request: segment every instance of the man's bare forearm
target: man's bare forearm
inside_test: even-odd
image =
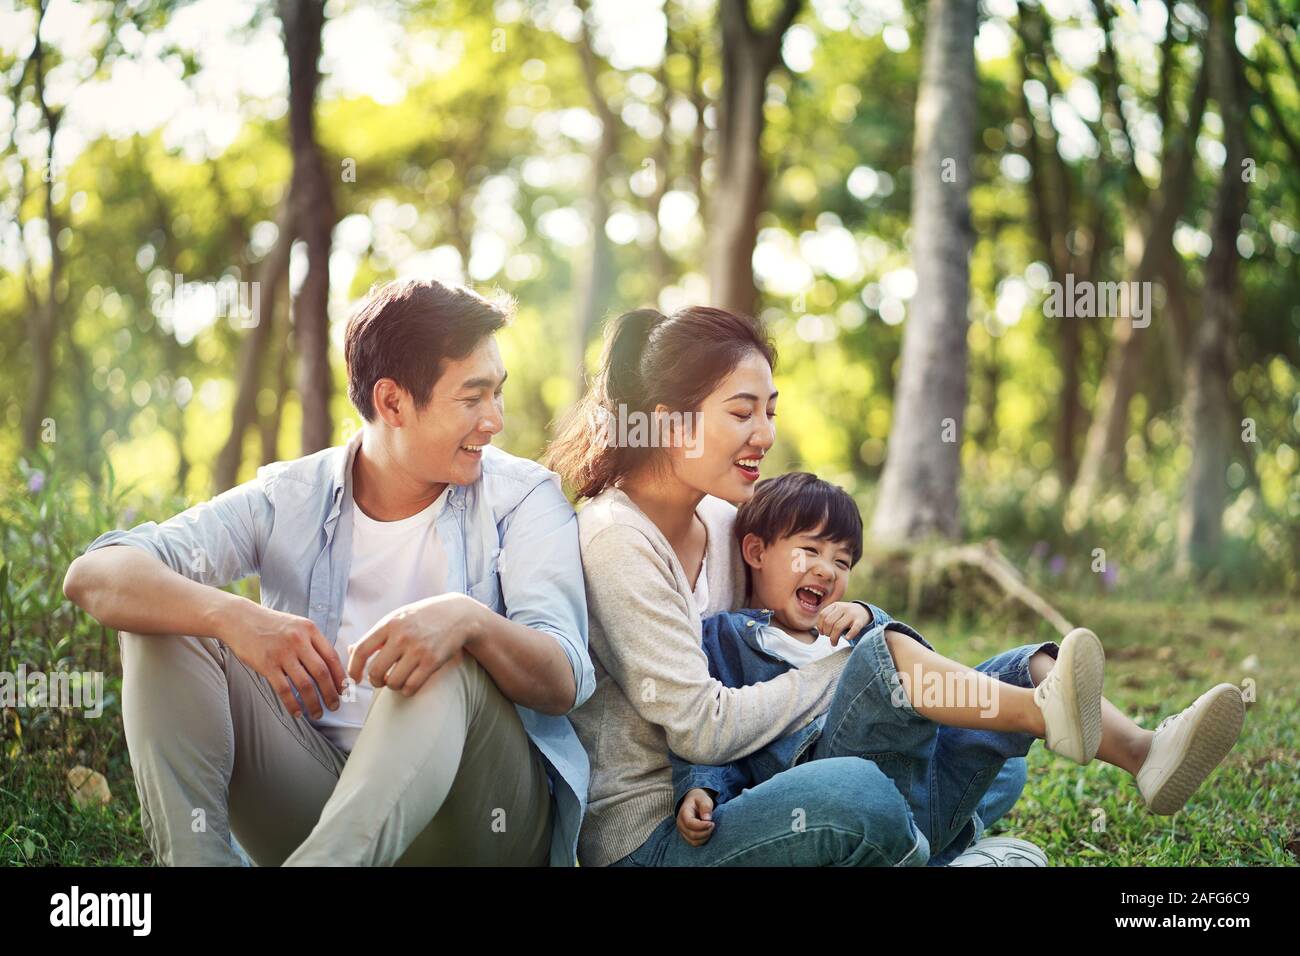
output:
[[[87,553],[74,560],[65,578],[64,593],[72,601],[106,627],[144,634],[184,634],[222,639],[221,625],[246,599],[188,579],[152,556],[130,546],[116,545]]]
[[[563,715],[571,709],[576,696],[576,687],[570,663],[555,639],[547,634],[514,622],[484,607],[474,635],[464,647],[490,674],[505,697],[515,703],[546,714]]]

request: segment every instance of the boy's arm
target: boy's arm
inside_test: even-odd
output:
[[[716,807],[739,795],[751,782],[740,765],[742,760],[719,766],[692,764],[683,760],[670,750],[669,754],[673,775],[674,797],[674,812],[679,809],[683,799],[691,789],[699,788],[709,791],[712,795]]]

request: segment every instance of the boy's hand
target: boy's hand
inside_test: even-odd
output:
[[[677,828],[679,833],[688,844],[694,847],[703,846],[710,838],[715,826],[711,819],[711,812],[714,806],[713,800],[708,791],[701,788],[692,788],[684,797],[677,815]]]
[[[833,646],[842,638],[855,636],[872,621],[872,614],[862,605],[851,602],[835,602],[824,607],[818,614],[816,625],[819,633],[828,635]]]

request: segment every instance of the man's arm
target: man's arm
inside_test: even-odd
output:
[[[241,603],[252,603],[241,597],[194,581],[178,573],[145,550],[125,543],[111,544],[85,553],[72,562],[65,577],[64,595],[105,627],[144,634],[177,633],[216,638],[221,622],[237,614]]]
[[[489,670],[507,697],[532,708],[508,687],[531,697],[549,699],[549,706],[533,708],[549,714],[564,714],[585,702],[595,689],[595,678],[587,641],[587,608],[576,514],[555,480],[546,480],[533,489],[503,523],[501,552],[496,563],[507,620],[495,614],[488,636],[467,649]]]
[[[320,696],[331,709],[336,709],[344,675],[336,654],[310,620],[264,607],[218,588],[256,572],[260,561],[262,528],[269,527],[270,507],[257,481],[242,485],[159,524],[148,522],[128,531],[113,531],[100,536],[70,566],[64,581],[64,595],[105,626],[141,634],[181,634],[214,638],[230,646],[238,658],[268,679],[293,715],[303,712],[290,687],[297,689],[313,718],[321,716]]]

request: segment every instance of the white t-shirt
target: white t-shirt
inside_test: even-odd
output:
[[[707,581],[707,556],[702,561],[698,577],[693,590],[693,596],[698,612],[702,619],[708,615],[706,611],[709,601],[709,593]]]
[[[757,641],[764,651],[798,668],[841,651],[850,650],[851,646],[847,641],[842,639],[833,646],[828,635],[821,633],[813,643],[805,643],[792,637],[775,625],[768,624],[758,630]]]
[[[334,645],[345,672],[349,662],[349,645],[359,642],[375,624],[395,609],[446,591],[447,556],[434,526],[449,496],[446,489],[438,499],[417,514],[394,521],[378,521],[364,514],[354,501],[350,572],[339,628]],[[355,687],[355,701],[341,700],[338,711],[324,710],[323,717],[311,723],[340,748],[350,753],[375,693],[367,675],[362,680]]]

